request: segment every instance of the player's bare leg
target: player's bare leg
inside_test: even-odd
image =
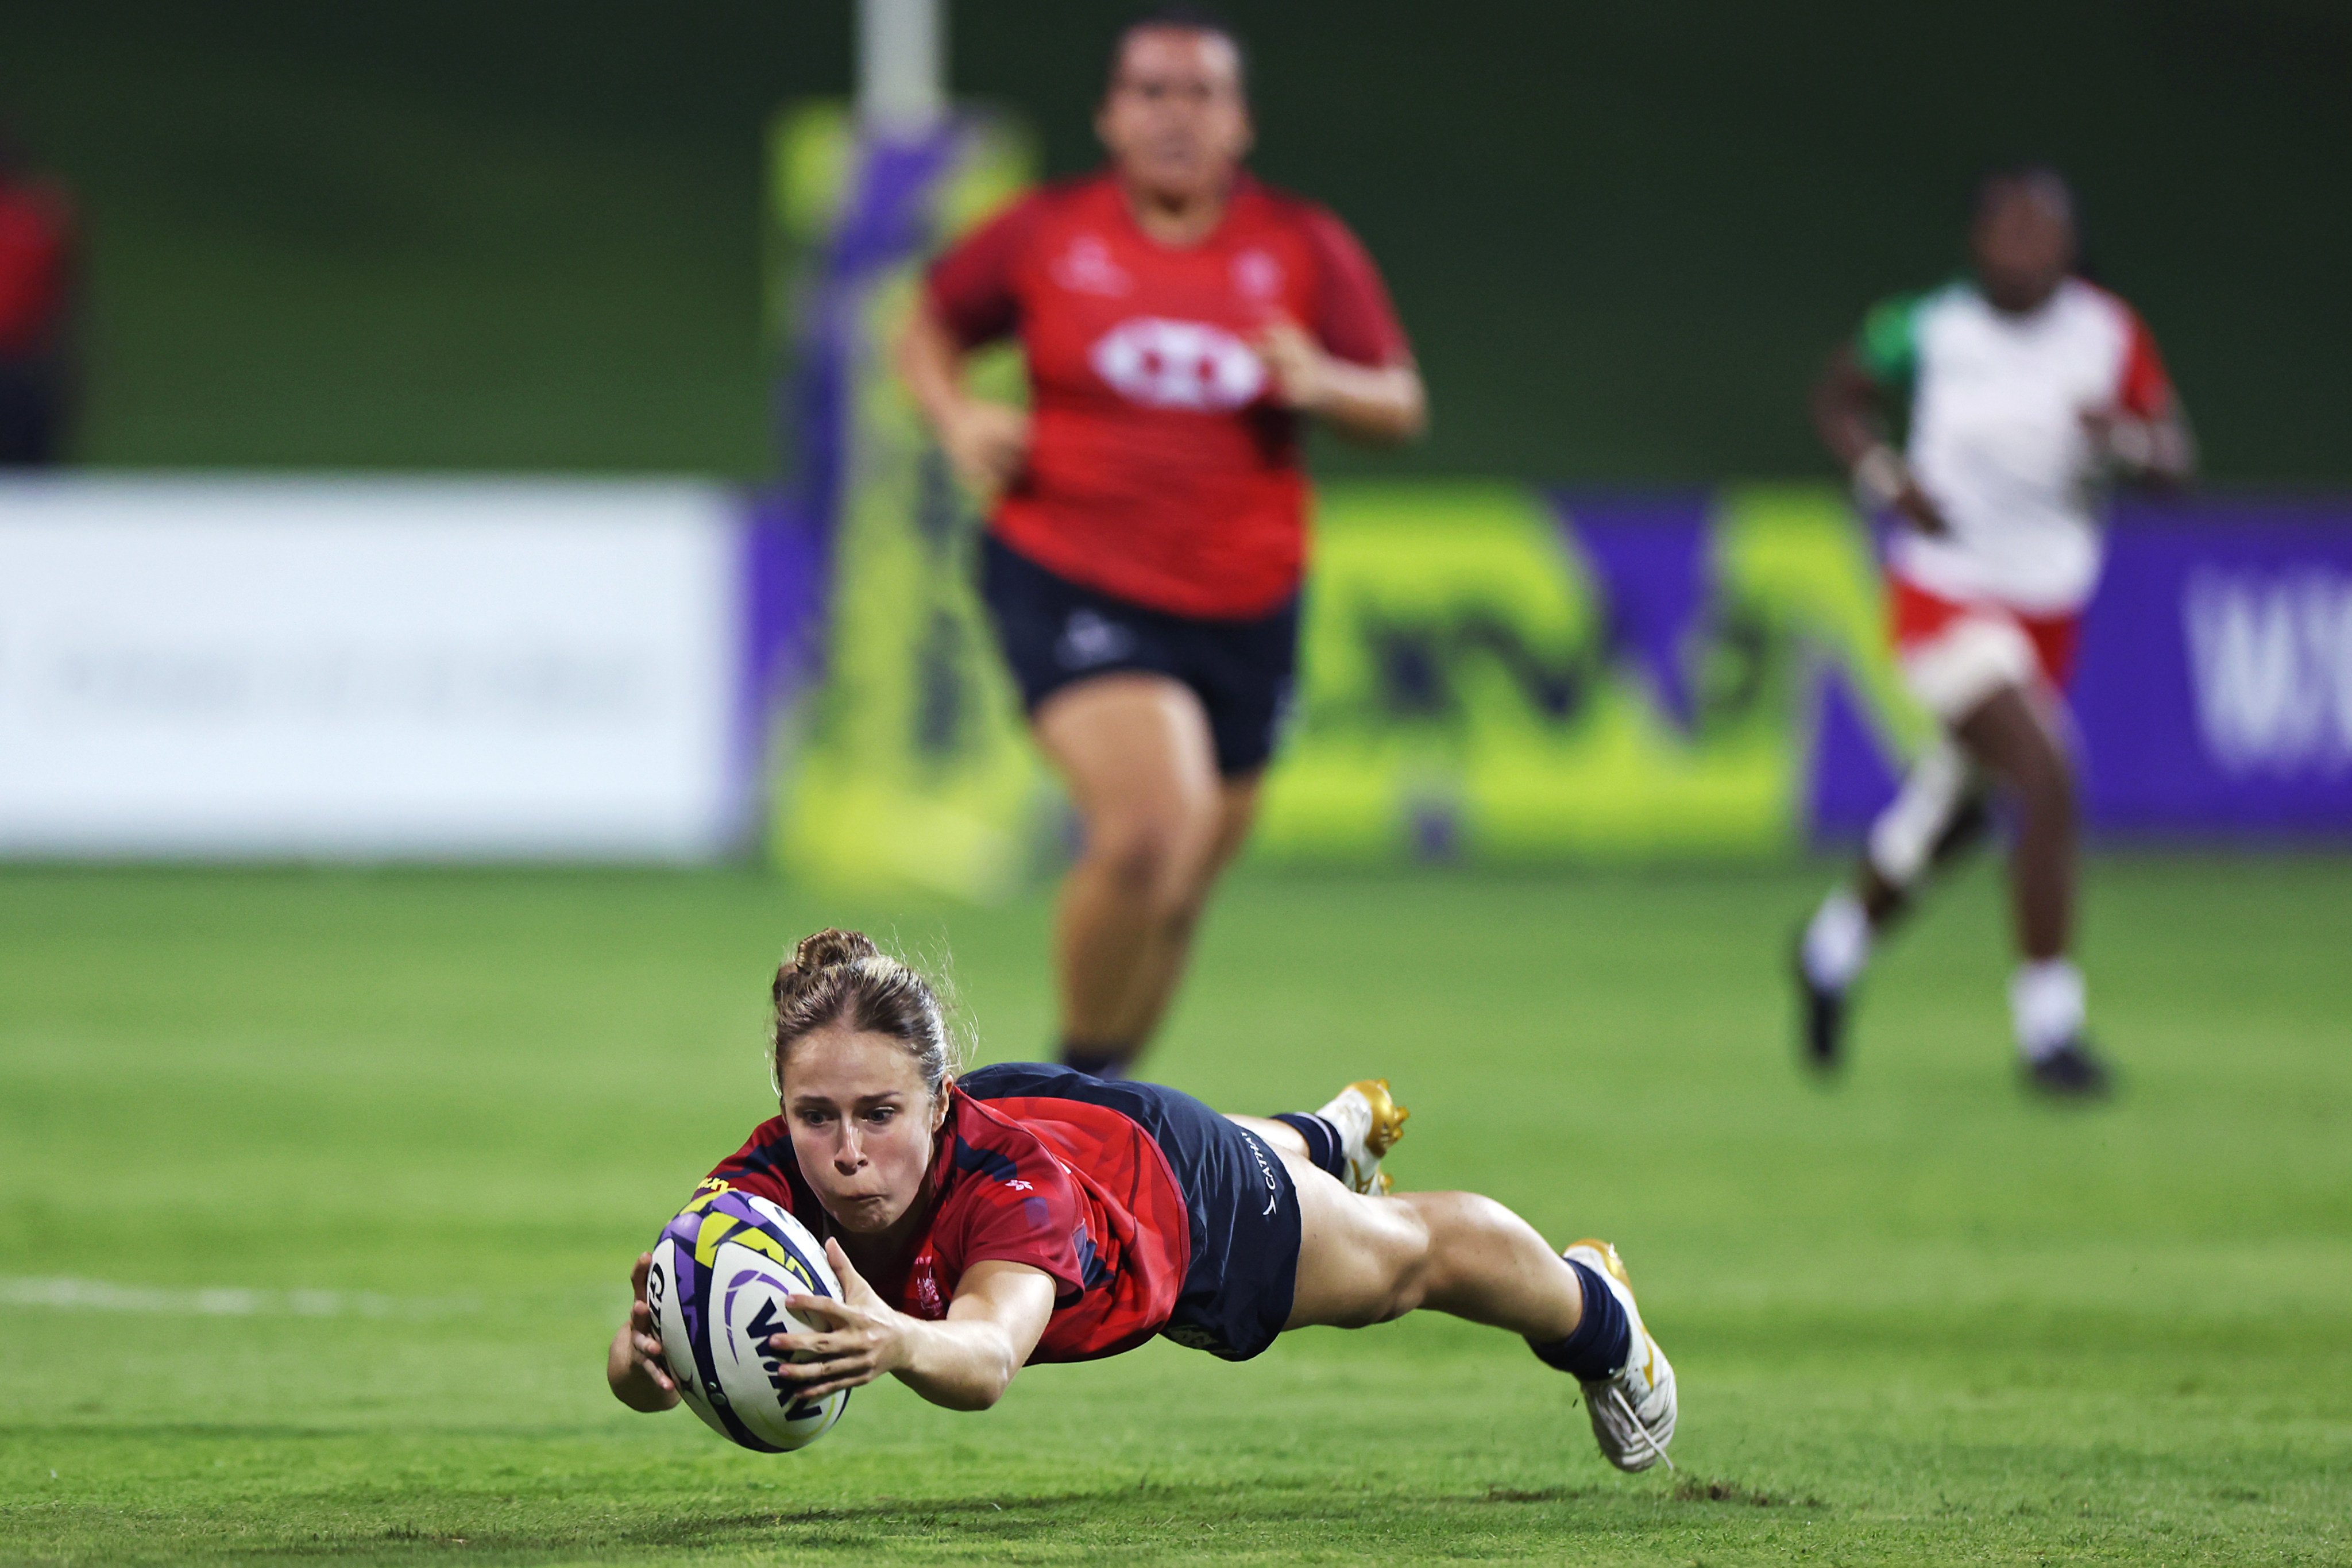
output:
[[[1520,1217],[1495,1200],[1469,1193],[1359,1194],[1351,1191],[1314,1158],[1307,1137],[1288,1121],[1234,1114],[1227,1119],[1257,1135],[1282,1157],[1298,1192],[1303,1225],[1298,1281],[1289,1326],[1366,1327],[1426,1306],[1546,1342],[1573,1333],[1582,1316],[1582,1293],[1557,1251]]]
[[[1302,1237],[1298,1279],[1289,1326],[1366,1327],[1426,1307],[1548,1342],[1572,1334],[1583,1317],[1583,1294],[1556,1249],[1522,1219],[1494,1199],[1469,1193],[1405,1193],[1387,1196],[1353,1194],[1299,1155],[1286,1159],[1301,1200]]]
[[[2084,1039],[2084,993],[2081,973],[2071,960],[2078,863],[2075,794],[2072,773],[2056,716],[2037,694],[2011,686],[1994,693],[1961,721],[1956,733],[1979,765],[2000,781],[2017,804],[2020,818],[2011,872],[2015,938],[2021,960],[2011,980],[2011,999],[2018,1041],[2031,1081],[2042,1089],[2064,1095],[2096,1095],[2108,1088],[2108,1073]]]
[[[1980,844],[1990,827],[1990,816],[1979,769],[1955,738],[1943,735],[1913,763],[1894,800],[1873,823],[1866,848],[1849,885],[1834,890],[1816,910],[1797,939],[1796,971],[1804,1005],[1802,1034],[1808,1061],[1817,1068],[1831,1069],[1842,1064],[1846,999],[1878,940],[1913,907],[1924,882]]]
[[[1612,1464],[1640,1470],[1664,1458],[1677,1413],[1673,1370],[1642,1321],[1622,1264],[1606,1243],[1583,1241],[1560,1253],[1508,1207],[1480,1194],[1457,1192],[1380,1195],[1354,1193],[1308,1155],[1306,1137],[1286,1122],[1235,1115],[1231,1119],[1258,1134],[1283,1158],[1301,1205],[1301,1239],[1296,1290],[1287,1327],[1364,1327],[1426,1308],[1520,1334],[1547,1363],[1580,1378],[1597,1439]]]
[[[1189,958],[1192,940],[1216,881],[1246,841],[1255,816],[1262,773],[1255,773],[1242,778],[1221,780],[1215,826],[1207,854],[1196,866],[1188,884],[1180,890],[1160,938],[1139,956],[1123,1012],[1139,1048],[1155,1034],[1173,997]]]
[[[2004,783],[2017,803],[2021,819],[2012,855],[2012,891],[2016,936],[2021,952],[2030,963],[2062,958],[2072,936],[2076,861],[2074,795],[2070,769],[2061,742],[2032,696],[2013,687],[1997,691],[1958,723],[1957,736],[1979,765]]]
[[[2080,1096],[2104,1091],[2109,1076],[2084,1040],[2084,983],[2070,957],[2078,865],[2074,788],[2058,718],[2043,694],[2012,683],[1997,688],[1957,721],[1948,739],[1916,763],[1896,800],[1874,826],[1868,852],[1853,890],[1833,893],[1816,912],[1799,942],[1798,972],[1805,1000],[1807,1045],[1816,1065],[1836,1065],[1845,997],[1878,936],[1910,907],[1923,874],[1955,857],[1982,836],[1986,820],[1976,778],[1990,778],[2012,798],[2019,816],[2011,869],[2013,923],[2021,961],[2011,982],[2011,1001],[2018,1042],[2032,1082],[2053,1092]]]
[[[1134,1058],[1165,1007],[1232,820],[1206,716],[1191,689],[1167,678],[1139,671],[1103,675],[1062,689],[1039,707],[1033,723],[1038,741],[1069,784],[1083,826],[1080,853],[1062,888],[1055,933],[1066,1060],[1087,1070],[1115,1070]]]

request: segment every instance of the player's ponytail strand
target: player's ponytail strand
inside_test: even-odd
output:
[[[777,971],[772,984],[771,1058],[772,1076],[781,1094],[785,1062],[793,1045],[808,1034],[835,1024],[894,1038],[914,1058],[927,1089],[936,1098],[957,1066],[955,1044],[933,987],[919,972],[883,951],[863,933],[827,928],[802,939]]]

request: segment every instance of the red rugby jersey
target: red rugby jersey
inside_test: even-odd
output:
[[[867,1281],[898,1310],[925,1320],[943,1319],[963,1272],[977,1262],[996,1258],[1034,1267],[1055,1279],[1057,1302],[1031,1362],[1076,1362],[1131,1350],[1167,1323],[1191,1260],[1187,1206],[1164,1154],[1139,1125],[1108,1108],[1052,1099],[982,1102],[952,1089],[950,1109],[929,1173],[931,1217],[921,1241],[899,1275]],[[709,1180],[777,1202],[821,1237],[840,1234],[800,1172],[786,1121],[779,1116],[759,1125],[742,1149],[712,1171]]]
[[[1047,187],[1022,198],[941,258],[929,272],[929,295],[940,318],[966,346],[1016,333],[1026,353],[1034,423],[1027,465],[1007,490],[990,526],[1003,543],[1058,574],[1146,607],[1197,617],[1249,618],[1272,612],[1298,589],[1304,565],[1308,487],[1300,464],[1298,417],[1270,400],[1267,373],[1249,344],[1273,321],[1296,321],[1337,358],[1376,367],[1406,362],[1411,351],[1379,274],[1356,237],[1327,209],[1242,177],[1217,229],[1193,247],[1162,246],[1140,231],[1113,175],[1099,174]]]
[[[40,352],[48,346],[65,309],[73,238],[73,213],[61,190],[38,183],[13,184],[0,176],[0,354],[13,355]]]

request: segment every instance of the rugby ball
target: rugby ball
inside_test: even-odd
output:
[[[744,1447],[765,1453],[793,1451],[816,1440],[837,1421],[851,1391],[839,1390],[818,1400],[803,1399],[765,1345],[770,1336],[809,1327],[785,1309],[786,1298],[795,1294],[840,1298],[840,1287],[819,1241],[787,1211],[760,1196],[722,1189],[700,1195],[665,1227],[653,1251],[645,1287],[672,1377],[686,1403],[716,1432]]]

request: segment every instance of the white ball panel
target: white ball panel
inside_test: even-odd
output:
[[[775,1376],[776,1361],[765,1351],[766,1339],[778,1332],[798,1332],[808,1327],[784,1306],[790,1294],[807,1293],[804,1284],[767,1257],[731,1241],[720,1245],[715,1254],[710,1285],[715,1299],[710,1315],[713,1364],[732,1412],[756,1436],[781,1448],[799,1448],[832,1426],[846,1395],[836,1393],[809,1409],[792,1383]]]

